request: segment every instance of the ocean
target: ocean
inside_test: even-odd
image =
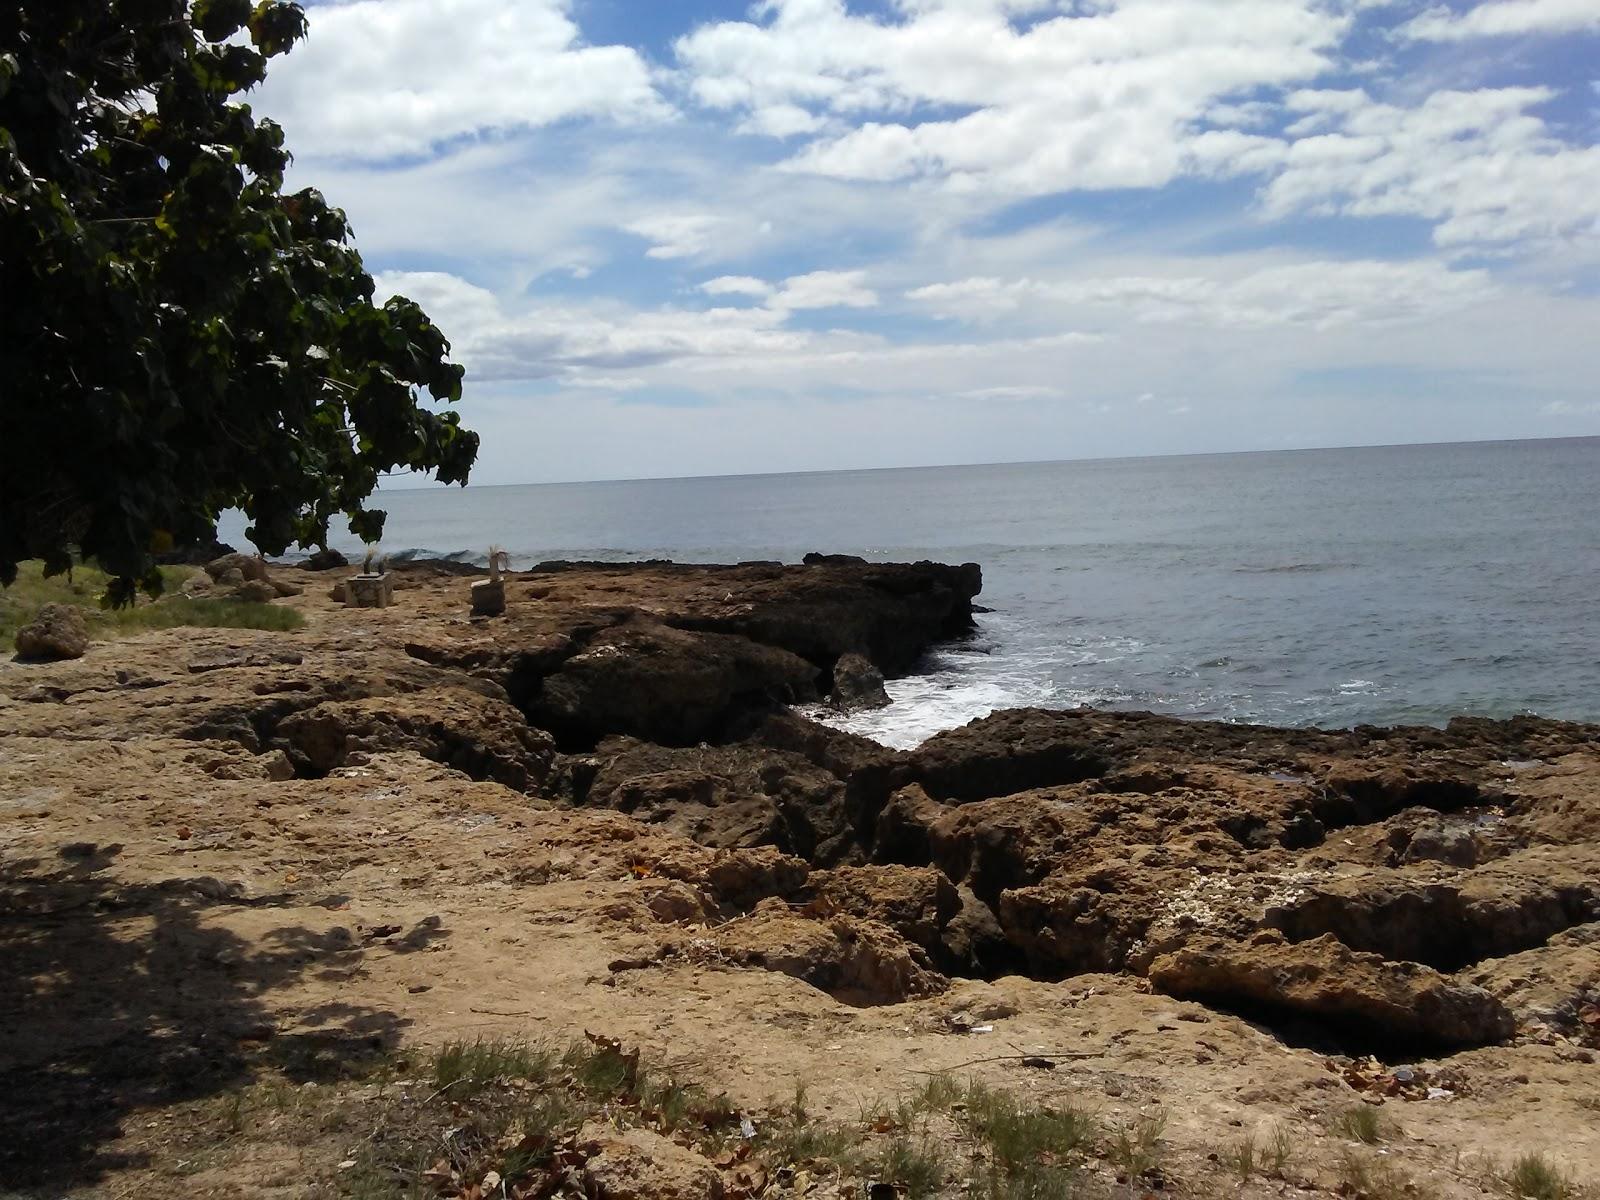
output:
[[[389,513],[383,549],[482,559],[490,543],[507,547],[517,567],[552,558],[710,562],[799,558],[813,550],[887,560],[977,561],[984,569],[983,616],[972,640],[934,653],[916,676],[889,683],[894,706],[839,722],[890,745],[907,746],[999,707],[1084,705],[1286,725],[1442,723],[1455,714],[1538,715],[1600,721],[1600,438],[1586,438],[567,484],[387,490],[379,502]],[[222,538],[243,546],[243,521],[230,514]],[[332,544],[359,553],[347,533]]]

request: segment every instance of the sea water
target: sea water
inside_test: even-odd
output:
[[[814,550],[885,560],[977,561],[985,572],[976,635],[932,653],[916,675],[889,683],[895,705],[841,723],[892,745],[905,746],[1000,707],[1085,705],[1274,724],[1440,723],[1460,713],[1500,716],[1522,713],[1600,721],[1600,438],[543,485],[385,490],[385,548],[481,560],[491,542],[508,548],[517,567],[552,558],[713,562],[798,558]],[[241,520],[223,524],[223,539],[244,544]],[[334,546],[360,551],[347,533]]]

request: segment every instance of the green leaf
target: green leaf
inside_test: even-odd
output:
[[[410,301],[379,309],[344,213],[313,189],[281,194],[288,154],[282,130],[232,98],[261,79],[269,57],[287,51],[306,34],[304,12],[285,0],[139,0],[22,0],[23,21],[0,19],[0,246],[5,247],[7,294],[0,311],[0,545],[0,583],[22,558],[41,558],[52,573],[90,556],[115,577],[106,601],[120,605],[160,586],[151,555],[167,529],[181,541],[206,537],[223,508],[243,508],[256,543],[268,553],[325,539],[330,517],[341,512],[369,537],[382,534],[383,515],[363,509],[383,472],[408,467],[464,482],[479,444],[451,411],[434,413],[419,404],[419,387],[450,404],[460,398],[462,374],[440,330]]]

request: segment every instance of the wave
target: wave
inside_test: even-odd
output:
[[[1233,567],[1234,573],[1253,574],[1315,573],[1353,568],[1356,564],[1344,562],[1296,562],[1279,564],[1249,564]]]

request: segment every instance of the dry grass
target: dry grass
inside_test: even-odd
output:
[[[304,621],[297,611],[287,606],[176,594],[179,587],[196,569],[189,567],[161,567],[166,592],[160,600],[142,602],[127,609],[107,610],[99,605],[110,577],[92,565],[80,565],[73,570],[70,580],[65,574],[46,579],[39,561],[20,563],[17,581],[0,592],[0,651],[13,649],[16,631],[30,622],[45,603],[63,603],[82,609],[93,637],[117,637],[152,629],[184,626],[286,630],[299,627]]]
[[[1367,1145],[1374,1145],[1383,1140],[1386,1132],[1385,1123],[1377,1108],[1366,1103],[1358,1103],[1340,1112],[1335,1119],[1334,1125],[1335,1131],[1345,1138]]]
[[[1431,1188],[1411,1175],[1384,1154],[1350,1148],[1343,1152],[1336,1166],[1340,1189],[1346,1195],[1362,1200],[1426,1200],[1435,1194]]]
[[[1561,1170],[1538,1153],[1524,1153],[1499,1178],[1504,1188],[1514,1196],[1535,1200],[1573,1200],[1581,1194],[1574,1183]]]

